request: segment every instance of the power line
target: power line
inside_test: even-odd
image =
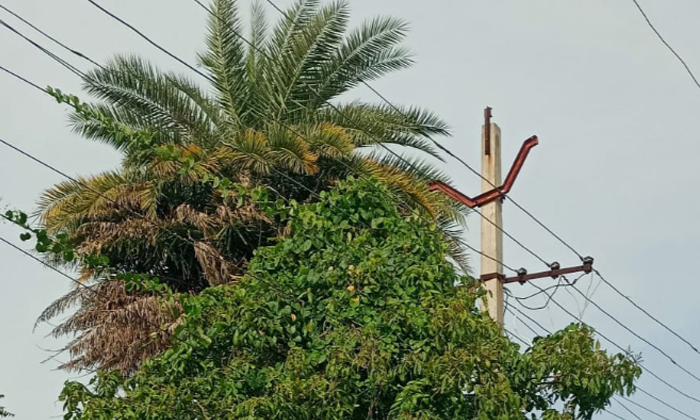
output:
[[[639,305],[633,300],[628,296],[624,294],[616,287],[610,282],[605,279],[598,270],[594,270],[594,273],[599,277],[601,281],[643,313],[652,320],[675,336],[682,341],[688,345],[696,353],[700,354],[700,351],[690,342],[668,326]]]
[[[662,404],[684,416],[692,420],[699,420],[674,407],[650,393],[635,385],[635,388],[641,392],[649,396]],[[639,366],[646,372],[650,374],[675,391],[691,399],[691,400],[700,401],[694,398],[689,396],[668,383],[664,380],[660,379],[657,375],[645,367],[639,362]],[[513,309],[535,324],[542,330],[551,335],[551,331],[543,326],[538,322],[527,314],[517,308]],[[624,352],[626,352],[626,350],[596,330],[595,333]],[[584,325],[589,326],[580,319],[560,305],[556,300],[552,301],[571,316],[576,319]],[[626,397],[621,397],[625,400],[653,413],[651,410],[637,403]],[[623,404],[618,401],[621,405]]]
[[[642,420],[641,417],[640,417],[629,408],[623,404],[620,400],[614,397],[613,396],[613,400],[618,404],[624,409],[628,412],[635,418],[639,420]]]
[[[690,68],[685,61],[665,39],[656,28],[638,1],[639,0],[632,0],[636,7],[639,11],[645,20],[647,24],[652,30],[664,45],[678,60],[682,64],[686,71],[692,79],[696,86],[700,88],[700,83],[696,77],[694,73]]]
[[[23,39],[24,40],[50,57],[61,65],[66,68],[73,73],[82,78],[85,75],[77,68],[61,58],[40,45],[4,21],[5,20],[0,19],[0,24]]]
[[[663,405],[673,410],[687,418],[693,420],[695,420],[695,418],[679,410],[665,401],[650,393],[641,388],[637,387],[638,390],[644,394],[650,397]],[[648,411],[650,411],[648,409],[644,407],[639,407]],[[635,404],[636,405],[637,404],[633,402],[633,404]]]
[[[0,70],[1,70],[21,81],[31,86],[36,89],[40,90],[41,92],[46,93],[46,90],[40,86],[33,82],[32,82],[16,73],[12,71],[1,65],[0,66]]]
[[[71,48],[66,45],[52,36],[42,30],[27,20],[4,5],[0,4],[0,9],[4,10],[33,29],[39,33],[73,54],[95,65],[96,66],[101,67],[101,65],[90,58],[86,55],[77,50]]]
[[[606,414],[612,415],[614,417],[621,420],[628,420],[623,417],[611,411],[607,410],[606,409]]]
[[[93,0],[86,0],[95,7],[115,20],[128,28],[138,35],[150,44],[173,59],[177,61],[202,77],[208,80],[209,82],[214,83],[214,80],[208,75],[202,72],[166,49],[136,28],[124,20],[98,4]]]
[[[673,364],[700,383],[700,377],[694,374],[682,365],[678,363],[675,359],[662,349],[637,333],[615,317],[579,290],[573,283],[570,287],[574,290],[590,303],[624,329],[643,342],[650,346],[669,360]]]
[[[533,327],[528,324],[524,322],[520,321],[520,323],[531,331],[535,336],[535,337],[539,336],[539,334]],[[505,310],[514,316],[517,321],[518,319],[517,314],[512,310],[509,308],[507,304],[505,306]]]
[[[638,361],[637,364],[645,371],[654,377],[660,380],[661,382],[680,394],[696,402],[700,403],[700,399],[691,396],[680,390],[645,367],[642,363]],[[579,317],[572,313],[564,306],[559,303],[556,299],[552,299],[551,301],[571,317],[589,328],[592,328]],[[628,353],[629,351],[625,349],[617,343],[596,329],[594,329],[596,335],[597,335],[623,352]],[[541,289],[540,287],[533,283],[532,284],[535,288]],[[550,331],[544,328],[542,328],[548,332]],[[693,417],[691,417],[695,420],[699,420]]]

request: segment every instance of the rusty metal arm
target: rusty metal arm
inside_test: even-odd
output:
[[[506,195],[511,189],[531,149],[539,144],[537,136],[532,136],[524,142],[506,178],[504,184],[480,195],[474,198],[468,197],[457,190],[442,182],[438,181],[433,182],[430,186],[430,191],[440,191],[447,195],[454,200],[462,203],[470,208],[480,207]]]
[[[528,281],[543,278],[550,277],[555,279],[561,276],[579,272],[590,273],[593,269],[593,258],[588,257],[583,260],[583,264],[584,265],[566,268],[559,268],[559,263],[552,263],[552,270],[529,274],[523,269],[518,270],[520,275],[512,277],[507,277],[503,274],[495,273],[484,275],[481,279],[481,281],[486,281],[498,279],[505,284],[514,283],[518,283],[523,284]]]

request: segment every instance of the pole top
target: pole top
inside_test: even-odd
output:
[[[485,141],[483,150],[485,155],[489,156],[491,152],[491,143],[490,134],[491,122],[490,122],[492,115],[492,108],[487,106],[484,111],[484,141]]]

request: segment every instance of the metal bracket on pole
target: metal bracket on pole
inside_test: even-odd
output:
[[[524,142],[503,184],[474,198],[468,197],[457,190],[442,182],[438,181],[433,182],[430,186],[430,191],[440,191],[455,200],[471,208],[477,208],[489,203],[499,198],[504,199],[511,189],[531,149],[539,144],[537,136],[532,136]]]
[[[593,270],[593,257],[585,257],[582,264],[584,265],[566,268],[560,268],[559,263],[551,263],[551,270],[531,274],[527,274],[526,270],[522,268],[518,270],[518,275],[513,277],[506,277],[505,275],[497,273],[493,273],[482,276],[481,281],[486,281],[498,279],[505,284],[516,283],[524,284],[528,281],[536,279],[550,277],[554,279],[564,275],[580,272],[588,274]]]

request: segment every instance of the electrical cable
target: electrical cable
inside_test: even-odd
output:
[[[652,394],[638,387],[637,386],[637,390],[650,397],[668,408],[669,408],[689,419],[694,420],[695,418],[690,416],[687,414],[679,410],[675,407],[666,402]],[[639,407],[648,411],[649,411],[647,408],[641,407]]]
[[[700,377],[694,374],[682,365],[678,363],[675,359],[662,349],[637,333],[600,306],[594,301],[590,299],[574,285],[571,285],[572,288],[591,304],[621,327],[637,338],[651,347],[668,359],[668,360],[697,381],[700,382]]]
[[[46,90],[40,86],[34,83],[14,72],[1,65],[0,66],[0,70],[1,70],[12,76],[36,89],[40,90],[41,92],[46,93]]]
[[[27,20],[4,5],[0,4],[0,9],[4,10],[33,29],[39,33],[73,54],[89,62],[98,67],[102,67],[100,64],[90,58],[86,55],[77,50],[71,48],[66,45],[52,36],[42,30]]]
[[[633,300],[628,296],[623,293],[616,287],[612,283],[605,279],[599,271],[594,269],[593,272],[599,277],[601,281],[643,313],[652,320],[656,323],[661,326],[676,337],[685,343],[696,353],[700,354],[700,351],[689,341],[661,321],[639,305]]]
[[[637,0],[632,0],[635,5],[645,20],[647,24],[652,30],[669,51],[673,53],[673,54],[683,66],[692,79],[696,86],[700,88],[700,83],[696,77],[694,73],[690,68],[685,61],[665,39],[651,22],[648,16],[640,4]]]
[[[693,401],[700,403],[700,399],[691,396],[659,377],[659,376],[648,369],[639,361],[636,363],[645,371],[673,390]],[[557,306],[571,317],[587,327],[592,329],[593,328],[582,320],[582,319],[571,312],[564,306],[555,299],[550,300]],[[594,329],[596,335],[597,335],[617,348],[624,353],[629,353],[629,350],[625,349],[617,343],[596,329]],[[537,285],[533,283],[533,286],[540,289]],[[547,331],[549,330],[545,329],[543,330]],[[699,420],[694,418],[693,418],[695,420]]]
[[[639,420],[642,420],[640,416],[635,413],[629,408],[622,403],[618,398],[613,397],[613,400],[618,404],[624,409],[628,412],[635,418]],[[630,402],[632,402],[631,399]]]
[[[138,35],[150,44],[173,59],[177,61],[213,84],[214,80],[208,75],[202,72],[196,68],[169,51],[157,43],[133,26],[108,10],[98,4],[93,0],[86,0],[95,7],[115,20],[128,28]]]
[[[23,39],[27,42],[47,55],[67,69],[81,78],[85,75],[77,68],[61,58],[40,45],[4,21],[5,20],[0,19],[0,24]]]

